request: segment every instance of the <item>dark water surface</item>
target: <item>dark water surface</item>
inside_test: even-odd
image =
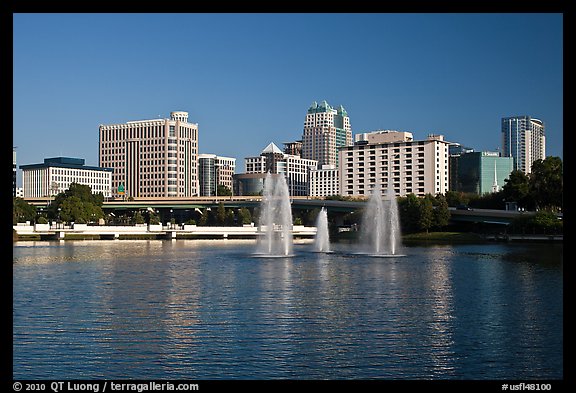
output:
[[[344,244],[335,244],[333,254],[311,253],[312,244],[295,244],[293,258],[256,258],[254,242],[177,240],[173,241],[111,241],[16,242],[13,248],[13,377],[17,379],[282,379],[563,379],[563,245],[518,245],[506,244],[405,247],[406,257],[380,258],[348,254]]]

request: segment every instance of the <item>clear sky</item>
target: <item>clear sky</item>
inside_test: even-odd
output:
[[[17,148],[18,165],[41,163],[44,158],[62,156],[84,158],[87,165],[98,165],[98,125],[167,117],[173,110],[189,111],[189,121],[199,125],[199,151],[237,158],[237,172],[244,172],[244,157],[258,155],[266,145],[301,139],[306,111],[312,102],[326,100],[332,106],[344,105],[355,133],[384,129],[412,132],[415,139],[425,139],[428,133],[442,133],[447,140],[480,150],[495,150],[501,146],[500,122],[503,116],[528,115],[545,121],[547,155],[563,157],[563,15],[550,13],[341,14],[337,13],[291,14],[85,14],[13,14],[13,143]]]

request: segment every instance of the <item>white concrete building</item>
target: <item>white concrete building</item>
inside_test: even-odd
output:
[[[271,143],[261,152],[260,156],[245,158],[246,174],[264,173],[269,172],[273,174],[284,174],[289,188],[290,195],[295,196],[304,196],[308,195],[308,191],[309,171],[316,168],[319,163],[315,160],[305,159],[299,156],[283,153],[274,143]]]
[[[339,172],[335,165],[321,165],[320,169],[314,169],[309,172],[309,196],[327,196],[338,195],[340,194],[339,181]]]
[[[188,123],[188,112],[175,111],[170,114],[170,119],[156,119],[135,121],[119,124],[99,125],[99,165],[114,169],[112,178],[113,196],[121,196],[119,188],[124,190],[124,197],[182,197],[195,196],[199,194],[198,173],[198,124]]]
[[[396,195],[403,196],[412,193],[418,196],[423,196],[428,193],[435,195],[439,193],[445,193],[448,189],[449,180],[448,163],[448,144],[441,135],[430,134],[426,140],[414,141],[411,133],[386,130],[368,133],[358,138],[357,142],[352,146],[342,147],[339,152],[340,165],[339,170],[340,194],[344,196],[369,196],[374,185],[378,184],[383,192],[389,188],[393,189]]]
[[[93,193],[101,193],[106,197],[110,197],[111,193],[112,169],[84,165],[85,159],[62,157],[44,159],[44,164],[33,164],[19,166],[22,170],[23,182],[23,198],[32,198],[54,196],[67,190],[71,183],[76,183],[90,186]]]

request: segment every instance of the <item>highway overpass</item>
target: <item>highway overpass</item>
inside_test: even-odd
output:
[[[260,205],[262,196],[228,196],[226,197],[202,197],[180,198],[137,198],[127,201],[118,199],[105,201],[102,207],[105,212],[115,211],[144,210],[150,208],[160,212],[164,216],[171,210],[177,215],[177,211],[209,208],[214,209],[222,202],[226,208],[254,208]],[[451,220],[455,222],[474,222],[490,224],[508,224],[518,217],[535,215],[535,212],[527,212],[486,209],[459,210],[455,208],[450,208]],[[291,197],[291,204],[294,210],[306,210],[325,207],[330,214],[343,214],[350,213],[362,208],[366,201],[348,201],[326,200],[318,198],[302,197]],[[39,207],[46,207],[50,202],[50,198],[27,198],[26,201]],[[559,214],[560,219],[563,214]]]

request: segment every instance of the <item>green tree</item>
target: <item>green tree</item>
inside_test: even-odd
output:
[[[19,222],[34,221],[36,217],[36,207],[27,203],[24,199],[17,197],[13,197],[13,226]]]
[[[434,223],[433,208],[433,198],[431,194],[427,194],[424,198],[420,200],[420,205],[418,221],[418,226],[420,230],[425,230],[427,234]]]
[[[217,209],[216,214],[216,224],[220,226],[221,226],[225,225],[226,221],[226,210],[224,206],[223,202],[220,202]]]
[[[398,201],[402,231],[408,233],[415,232],[419,230],[419,226],[418,222],[420,214],[420,201],[416,195],[411,193],[406,196],[407,197],[399,198]]]
[[[530,192],[529,178],[524,172],[517,170],[513,170],[505,181],[502,191],[502,194],[505,200],[511,202],[517,202],[520,207],[530,208],[533,204],[532,203]]]
[[[145,220],[141,212],[139,211],[137,212],[136,212],[132,218],[133,225],[134,224],[144,224],[145,222]]]
[[[153,211],[150,211],[148,215],[148,224],[152,225],[156,225],[160,224],[160,219],[158,215]]]
[[[249,209],[248,209],[244,207],[240,208],[238,212],[239,218],[239,222],[241,222],[241,224],[246,225],[250,224],[252,221],[252,217]]]
[[[433,212],[433,216],[434,226],[440,229],[448,225],[450,218],[450,213],[448,204],[445,196],[441,194],[437,194],[435,200],[434,205],[435,207]]]
[[[225,222],[226,226],[233,226],[235,221],[235,216],[233,210],[229,209],[226,212],[226,217]]]
[[[105,217],[101,207],[103,203],[104,198],[102,193],[93,194],[90,186],[76,183],[71,183],[67,190],[57,195],[48,209],[48,215],[53,218],[57,218],[59,209],[60,209],[60,218],[65,221],[84,222]],[[68,199],[72,200],[64,204]]]
[[[201,216],[198,222],[198,225],[201,226],[206,226],[208,223],[208,212],[206,208],[205,207],[202,211]]]
[[[448,191],[445,193],[445,197],[448,204],[448,206],[455,207],[462,204],[468,205],[469,203],[469,197],[466,193],[459,191]]]
[[[220,196],[231,196],[232,194],[232,192],[230,188],[224,185],[220,184],[218,185],[217,186],[217,195]]]
[[[537,208],[555,211],[562,209],[563,181],[563,171],[562,160],[558,157],[550,156],[543,160],[536,160],[532,165],[532,170],[529,179],[529,191],[534,201]]]

